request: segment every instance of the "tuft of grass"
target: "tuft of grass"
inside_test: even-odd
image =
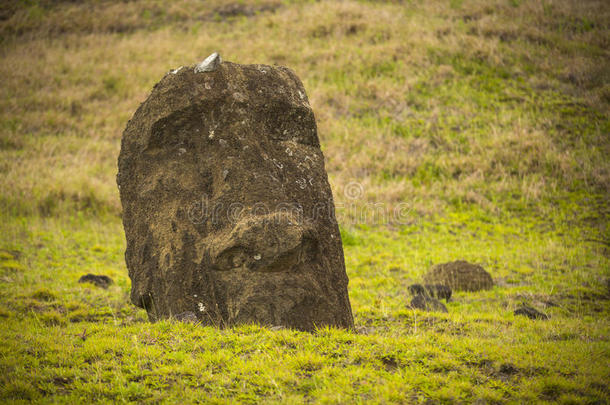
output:
[[[46,288],[39,288],[30,295],[33,299],[40,301],[54,301],[57,297],[55,293],[50,290]]]
[[[8,252],[4,251],[0,251],[0,260],[5,261],[13,260],[14,258],[14,256]]]
[[[22,264],[17,261],[13,260],[3,260],[0,264],[0,268],[4,270],[15,271],[21,271],[25,270],[25,268]]]

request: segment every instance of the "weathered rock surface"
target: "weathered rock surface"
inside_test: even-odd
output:
[[[445,285],[437,284],[413,284],[408,287],[409,292],[414,296],[418,295],[422,295],[438,299],[439,300],[444,299],[448,302],[451,298],[452,292],[451,288]]]
[[[417,295],[410,301],[410,308],[417,309],[430,312],[442,312],[447,313],[448,311],[446,307],[443,303],[436,299],[432,297],[425,295]]]
[[[450,262],[433,266],[430,270],[424,277],[424,282],[432,284],[439,284],[447,286],[456,291],[478,291],[492,288],[494,284],[491,275],[480,266],[466,261],[458,260],[459,261]]]
[[[334,206],[318,138],[314,115],[300,80],[287,68],[262,65],[237,65],[214,57],[206,64],[176,69],[165,75],[130,120],[123,134],[117,179],[123,210],[123,220],[127,242],[126,261],[132,283],[131,299],[134,304],[146,309],[152,321],[192,312],[202,324],[221,326],[250,323],[309,330],[325,325],[353,328],[353,320],[347,292],[347,279],[340,234],[334,215]]]

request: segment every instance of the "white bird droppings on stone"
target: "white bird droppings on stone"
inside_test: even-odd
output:
[[[194,71],[195,73],[208,72],[213,71],[222,63],[222,59],[220,55],[216,52],[215,52],[210,55],[204,60],[200,63],[195,66]]]

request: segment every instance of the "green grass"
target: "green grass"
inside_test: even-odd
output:
[[[123,241],[120,224],[115,220],[101,221],[92,219],[34,220],[9,228],[23,242],[18,246],[24,254],[22,271],[3,269],[1,316],[5,325],[2,331],[2,395],[6,399],[58,400],[68,402],[83,400],[137,401],[214,399],[220,401],[365,401],[440,400],[535,401],[544,399],[588,402],[607,398],[609,310],[604,280],[607,259],[601,253],[604,248],[583,239],[585,229],[575,229],[563,221],[547,231],[548,223],[505,218],[491,219],[476,212],[463,212],[420,222],[396,231],[366,227],[350,229],[345,248],[356,327],[354,332],[324,329],[312,334],[286,330],[273,331],[256,326],[222,330],[170,321],[148,324],[145,314],[128,303],[129,283],[122,259]],[[457,293],[446,314],[424,313],[406,309],[408,283],[419,279],[429,265],[458,257],[481,263],[493,274],[498,287],[482,293]],[[550,321],[534,321],[514,316],[511,311],[523,301],[551,315]],[[109,274],[117,282],[107,290],[76,282],[86,272]]]
[[[609,7],[602,1],[548,1],[542,2],[465,0],[448,2],[286,1],[270,8],[266,2],[243,2],[235,16],[220,2],[68,2],[8,2],[0,20],[0,190],[0,402],[291,402],[452,402],[521,403],[525,402],[608,403],[610,372],[610,166]],[[198,61],[218,49],[226,60],[243,63],[278,63],[293,68],[302,79],[315,112],[341,227],[356,331],[325,329],[312,333],[268,329],[254,325],[224,330],[171,321],[149,324],[145,313],[129,303],[130,284],[123,257],[125,245],[115,178],[121,131],[154,84],[171,68]],[[408,284],[420,281],[431,265],[460,259],[483,265],[497,283],[490,292],[456,293],[445,314],[408,310]],[[522,302],[545,312],[551,319],[534,321],[512,314]],[[115,283],[105,290],[77,280],[86,273],[109,275]],[[353,181],[361,188],[354,199]],[[389,215],[401,208],[401,218]]]

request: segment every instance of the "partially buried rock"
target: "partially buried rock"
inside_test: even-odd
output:
[[[459,261],[450,262],[433,266],[431,270],[424,276],[424,280],[428,283],[433,284],[439,284],[447,286],[456,291],[476,291],[490,289],[493,287],[493,280],[490,274],[480,266],[466,261],[458,260]]]
[[[530,306],[524,304],[520,306],[514,311],[514,315],[518,315],[525,316],[531,319],[536,319],[545,320],[549,319],[548,315],[545,314],[541,312]]]
[[[438,299],[439,300],[444,299],[448,302],[451,298],[452,292],[451,288],[447,286],[438,284],[427,284],[423,285],[419,284],[413,284],[408,287],[409,292],[413,295],[423,295]]]
[[[80,283],[90,283],[102,288],[107,289],[114,282],[110,277],[103,275],[88,274],[81,277],[78,281]]]
[[[411,300],[410,305],[411,308],[425,311],[438,312],[442,312],[447,313],[448,311],[446,307],[443,303],[436,299],[425,295],[417,295]]]
[[[318,138],[314,115],[301,82],[291,69],[261,65],[241,65],[223,61],[216,53],[200,64],[170,71],[157,85],[129,122],[123,134],[117,179],[119,185],[127,247],[125,257],[132,284],[131,301],[147,311],[152,321],[191,312],[202,324],[222,327],[248,323],[308,330],[324,325],[353,328],[353,320],[347,290],[347,278],[340,234],[334,215],[334,206]]]

